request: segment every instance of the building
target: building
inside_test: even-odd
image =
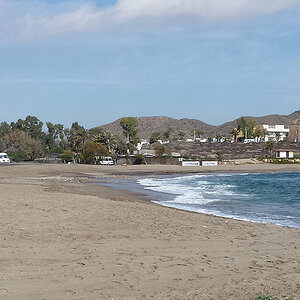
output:
[[[297,120],[294,124],[290,126],[290,131],[288,136],[288,140],[291,142],[296,142],[300,143],[300,120]]]
[[[283,149],[278,149],[280,150],[276,150],[276,158],[294,158],[294,152],[289,150]]]
[[[265,142],[272,140],[275,141],[281,141],[285,139],[288,136],[290,129],[288,126],[282,125],[268,125],[264,124],[263,126],[262,124],[263,129],[265,130],[267,134],[264,139],[265,139]]]
[[[147,145],[148,144],[147,140],[143,139],[142,138],[138,144],[137,143],[136,149],[139,151],[142,149],[143,145]]]

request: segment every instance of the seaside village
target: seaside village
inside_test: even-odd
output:
[[[296,120],[291,126],[279,125],[270,125],[264,124],[253,127],[253,132],[248,139],[247,134],[247,129],[244,130],[233,128],[231,140],[219,134],[211,139],[198,137],[194,132],[194,137],[183,140],[178,140],[174,142],[158,140],[153,145],[147,140],[142,140],[137,146],[136,154],[142,155],[146,158],[157,157],[178,157],[178,161],[165,158],[165,161],[160,160],[161,163],[180,164],[183,166],[195,166],[199,165],[208,166],[212,166],[220,164],[238,164],[251,163],[274,162],[291,162],[300,163],[300,121]]]
[[[190,166],[215,166],[219,164],[237,164],[270,162],[275,163],[300,163],[300,112],[295,119],[291,121],[289,125],[279,123],[269,124],[258,124],[253,120],[242,117],[236,121],[235,126],[227,130],[227,134],[215,133],[207,134],[202,128],[192,127],[181,129],[168,126],[150,131],[144,131],[150,126],[143,123],[143,118],[126,117],[116,121],[112,127],[108,129],[104,126],[87,130],[76,122],[72,124],[71,128],[66,128],[61,124],[53,124],[49,121],[45,124],[36,117],[29,116],[24,120],[19,120],[10,124],[3,121],[0,125],[0,163],[27,161],[57,163],[66,163],[70,164],[77,163],[106,165],[159,164]],[[151,121],[155,121],[157,117],[152,117]]]

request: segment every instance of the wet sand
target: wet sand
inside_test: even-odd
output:
[[[137,194],[92,184],[94,177],[117,177],[126,178],[140,174],[158,174],[202,172],[225,172],[300,171],[300,165],[256,165],[182,168],[177,166],[119,166],[109,167],[74,165],[33,165],[0,166],[0,194],[1,250],[0,299],[187,299],[250,299],[262,293],[298,299],[300,292],[300,266],[299,261],[300,233],[298,229],[232,220],[158,206],[143,200]]]

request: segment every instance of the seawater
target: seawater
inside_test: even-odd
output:
[[[161,197],[159,201],[152,201],[158,204],[179,209],[185,210],[250,221],[276,224],[291,227],[300,228],[300,172],[281,172],[279,173],[258,173],[252,174],[248,173],[240,174],[210,174],[188,175],[172,177],[142,178],[137,181],[145,191],[159,192],[168,195],[168,197]]]

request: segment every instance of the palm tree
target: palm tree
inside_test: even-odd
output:
[[[196,137],[201,138],[201,134],[202,136],[204,132],[202,130],[198,129],[194,129],[194,138],[198,138]]]
[[[187,133],[182,132],[184,131],[179,131],[178,134],[180,140],[183,140],[186,134]]]
[[[224,154],[222,150],[220,150],[216,152],[217,157],[218,161],[218,162],[222,163],[223,162]]]
[[[216,133],[215,137],[218,143],[219,142],[220,142],[222,138],[221,134],[220,133]]]
[[[235,142],[237,142],[237,138],[240,133],[240,130],[237,128],[235,128],[230,132],[231,134],[234,138]]]
[[[267,134],[268,134],[266,129],[262,128],[259,133],[259,137],[263,139],[264,140]]]
[[[258,126],[256,127],[255,128],[253,132],[253,135],[254,137],[259,139],[259,142],[262,138],[263,140],[267,134],[266,128],[265,130],[262,126]]]
[[[272,156],[272,152],[275,146],[275,141],[267,141],[264,146],[264,149],[269,150],[270,156]]]
[[[162,138],[164,141],[165,141],[169,140],[171,135],[174,131],[173,128],[169,127],[164,133],[163,131]]]
[[[156,142],[161,139],[161,135],[160,132],[152,132],[150,139],[150,144],[154,144],[152,143]]]
[[[111,133],[106,131],[103,131],[92,137],[92,141],[96,143],[100,143],[108,148],[109,151],[111,151],[114,146],[116,141],[116,137],[112,134]]]
[[[276,133],[275,136],[276,142],[279,142],[281,138],[281,134],[280,133]]]
[[[74,122],[76,123],[73,123],[69,133],[69,137],[71,146],[75,149],[77,153],[82,152],[84,144],[87,138],[87,132],[84,127],[79,125],[78,122]]]

